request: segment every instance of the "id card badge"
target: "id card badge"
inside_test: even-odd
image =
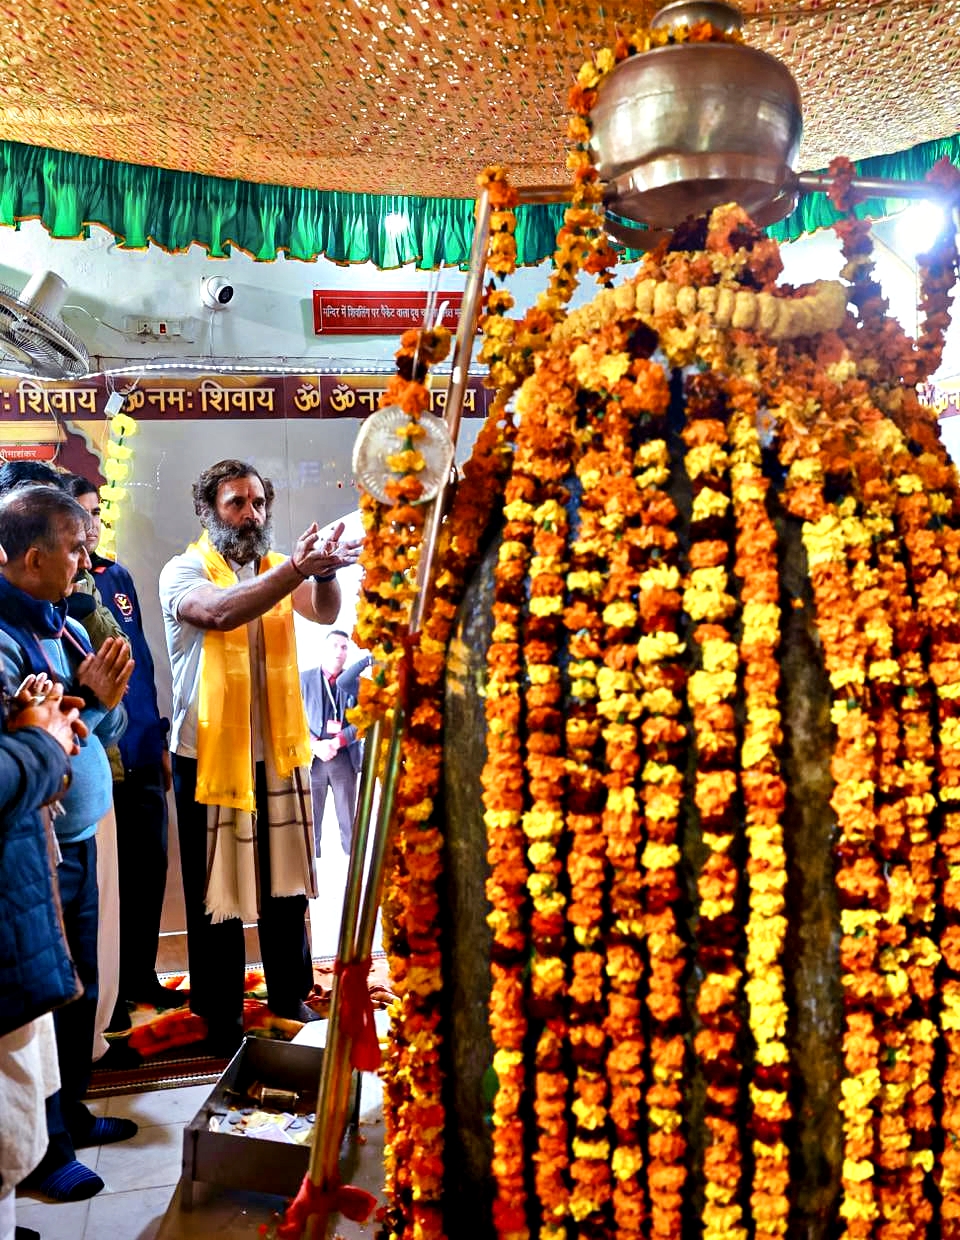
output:
[[[336,736],[341,732],[343,724],[340,720],[328,720],[326,724],[326,731],[329,736]]]

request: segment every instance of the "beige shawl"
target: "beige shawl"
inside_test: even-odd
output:
[[[246,923],[257,922],[261,898],[257,857],[257,831],[267,829],[269,833],[271,884],[270,896],[305,895],[313,899],[317,893],[314,867],[311,805],[302,768],[295,769],[291,778],[283,779],[277,773],[268,751],[265,758],[268,800],[268,823],[261,822],[255,813],[224,806],[208,806],[206,907],[214,923],[237,917]]]

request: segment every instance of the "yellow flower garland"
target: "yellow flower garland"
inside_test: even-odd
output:
[[[749,914],[746,929],[745,985],[749,1024],[756,1048],[756,1080],[750,1083],[753,1173],[750,1201],[756,1240],[771,1240],[786,1233],[789,1206],[789,1155],[786,1140],[792,1109],[788,1091],[787,1010],[783,964],[787,920],[785,914],[786,859],[782,821],[786,792],[778,757],[782,738],[778,698],[779,672],[777,661],[781,624],[775,530],[765,504],[769,483],[762,470],[762,453],[757,422],[758,400],[752,386],[742,380],[729,380],[725,388],[730,406],[729,430],[731,491],[737,532],[737,557],[734,567],[743,604],[740,649],[744,677],[745,721],[741,751],[742,779],[748,852]]]

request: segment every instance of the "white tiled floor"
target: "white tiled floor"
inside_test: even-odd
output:
[[[105,1181],[106,1188],[97,1196],[81,1203],[53,1204],[23,1194],[17,1201],[17,1223],[39,1231],[43,1240],[204,1240],[208,1237],[255,1237],[262,1223],[269,1223],[285,1204],[281,1198],[199,1187],[192,1211],[181,1210],[179,1188],[183,1130],[209,1095],[212,1086],[204,1085],[103,1099],[92,1107],[100,1114],[132,1118],[141,1128],[132,1140],[80,1153]],[[379,1080],[368,1076],[364,1080],[359,1137],[349,1136],[347,1155],[357,1167],[348,1180],[378,1195],[382,1186],[382,1120],[379,1105]],[[362,1225],[337,1219],[336,1235],[343,1240],[370,1240],[374,1232],[374,1221]]]

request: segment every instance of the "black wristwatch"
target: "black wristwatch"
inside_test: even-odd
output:
[[[312,577],[313,581],[319,584],[325,584],[334,580],[336,576],[336,570],[335,570],[325,574],[314,574]]]

